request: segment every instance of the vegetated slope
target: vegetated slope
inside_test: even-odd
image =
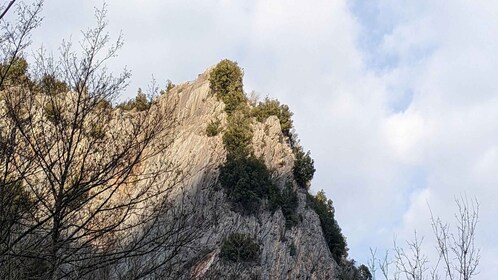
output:
[[[158,98],[157,103],[162,110],[175,110],[174,139],[162,139],[173,143],[149,162],[146,169],[166,158],[173,169],[184,175],[180,182],[173,182],[174,178],[169,177],[161,178],[164,186],[176,185],[171,197],[176,197],[176,205],[180,201],[185,212],[191,214],[194,227],[186,226],[192,239],[186,240],[187,248],[173,257],[177,260],[175,269],[157,274],[164,277],[174,277],[204,279],[231,279],[235,277],[242,279],[339,279],[341,258],[347,258],[344,238],[340,235],[341,240],[327,240],[322,230],[325,218],[335,223],[331,204],[308,194],[306,178],[295,181],[295,176],[303,173],[313,176],[312,161],[290,137],[289,119],[282,130],[282,116],[271,115],[280,104],[261,103],[258,111],[242,94],[242,84],[233,86],[220,95],[213,83],[213,71],[217,71],[222,63],[233,63],[224,66],[229,68],[238,65],[226,60],[216,66],[205,71],[194,81],[177,85]],[[308,157],[309,170],[296,173],[295,162],[296,154],[300,159]],[[330,247],[335,242],[344,242],[341,253],[333,255]],[[315,210],[317,205],[325,205],[325,212],[330,212],[331,217],[319,216]],[[230,86],[230,77],[225,77],[218,91]],[[305,185],[298,185],[298,181],[306,181]],[[266,110],[271,113],[260,113]]]

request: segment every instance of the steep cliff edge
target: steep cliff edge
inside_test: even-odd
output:
[[[202,229],[189,246],[193,250],[187,250],[178,256],[179,261],[178,270],[190,271],[187,277],[202,279],[230,279],[234,277],[242,279],[336,279],[338,266],[334,260],[323,235],[319,217],[308,205],[307,190],[298,186],[293,179],[294,154],[276,116],[270,116],[261,123],[249,116],[252,133],[251,147],[255,157],[261,159],[271,172],[273,181],[280,191],[289,185],[296,191],[298,200],[296,212],[297,222],[293,227],[286,226],[286,220],[281,209],[272,211],[263,206],[257,213],[249,215],[236,211],[218,181],[220,167],[225,163],[227,154],[223,141],[223,135],[227,125],[227,115],[224,104],[210,89],[209,77],[212,67],[192,81],[177,85],[157,100],[160,110],[173,110],[175,118],[173,138],[167,148],[147,163],[151,166],[165,158],[173,165],[172,170],[181,170],[182,174],[187,174],[172,192],[175,196],[185,198],[187,193],[196,198],[190,209],[202,214]],[[227,238],[235,233],[250,237],[259,247],[255,261],[230,261],[222,256],[222,247]],[[219,121],[219,133],[209,136],[206,131],[208,124]],[[161,183],[165,186],[172,185],[174,179],[165,177]]]

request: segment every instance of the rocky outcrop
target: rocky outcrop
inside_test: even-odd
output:
[[[183,278],[206,279],[268,279],[335,279],[337,267],[329,251],[322,232],[318,216],[311,208],[307,207],[307,191],[296,187],[292,177],[292,169],[294,162],[294,156],[286,138],[282,133],[278,118],[274,116],[270,117],[263,123],[252,120],[253,139],[252,146],[255,156],[264,160],[279,188],[283,188],[290,181],[298,191],[299,205],[297,211],[299,219],[298,225],[287,230],[284,217],[280,209],[273,213],[267,210],[262,210],[255,215],[243,215],[233,210],[221,189],[217,185],[218,168],[224,163],[226,155],[222,139],[223,131],[214,136],[209,137],[206,133],[207,124],[218,119],[222,130],[226,125],[226,116],[223,103],[210,93],[209,82],[209,69],[193,81],[177,85],[168,93],[159,97],[158,102],[160,110],[173,110],[175,119],[171,128],[174,132],[172,139],[160,141],[170,141],[162,152],[148,162],[151,166],[167,158],[172,170],[181,170],[183,180],[176,183],[170,175],[160,179],[161,186],[175,186],[171,193],[179,197],[198,197],[190,207],[192,211],[201,212],[203,221],[201,230],[191,245],[193,249],[181,255],[180,270],[189,271]],[[260,244],[259,260],[251,263],[235,263],[224,261],[220,258],[220,250],[223,239],[233,232],[249,234]]]

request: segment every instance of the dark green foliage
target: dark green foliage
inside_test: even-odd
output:
[[[89,136],[96,139],[100,139],[100,140],[104,139],[105,135],[105,130],[103,125],[101,124],[93,126],[90,129]]]
[[[290,130],[292,129],[293,125],[291,117],[294,114],[290,111],[288,106],[284,104],[280,104],[279,100],[272,100],[266,97],[263,102],[259,102],[257,106],[252,109],[252,114],[259,122],[263,122],[270,116],[277,116],[279,120],[283,135],[290,137]]]
[[[61,123],[62,119],[62,115],[60,106],[54,102],[49,102],[45,104],[44,109],[44,115],[52,124],[56,125]]]
[[[208,137],[212,137],[218,135],[218,132],[219,134],[221,128],[220,127],[221,124],[219,119],[214,120],[216,121],[211,121],[206,128],[206,133]]]
[[[148,99],[145,93],[143,93],[141,89],[139,89],[137,95],[134,99],[128,101],[117,105],[117,108],[120,108],[127,111],[135,109],[138,111],[144,111],[149,109],[151,105],[152,102]]]
[[[26,213],[29,208],[30,202],[29,196],[20,181],[10,180],[9,181],[8,177],[6,182],[0,182],[0,223],[1,227],[0,231],[2,234],[1,236],[5,236],[2,230],[8,230],[9,225],[10,226],[21,217],[22,213]]]
[[[296,191],[293,189],[292,185],[288,184],[282,192],[281,206],[282,212],[286,220],[286,228],[291,228],[296,225],[297,225],[299,220],[297,215],[298,199]]]
[[[10,67],[5,66],[0,64],[0,77],[2,80],[2,90],[7,86],[26,85],[26,83],[30,84],[31,83],[28,77],[27,71],[28,69],[28,63],[24,58],[20,57],[14,60],[10,65]]]
[[[211,71],[209,79],[212,92],[225,103],[225,111],[229,114],[237,110],[241,107],[247,107],[247,99],[243,92],[243,72],[236,62],[233,62],[227,59],[224,59],[215,66],[215,68]]]
[[[341,230],[334,217],[334,209],[332,205],[332,201],[328,199],[325,195],[324,190],[318,192],[316,196],[309,195],[308,197],[310,205],[318,215],[320,220],[322,229],[325,239],[335,261],[340,264],[343,259],[347,256],[347,246],[345,238],[342,234]]]
[[[165,90],[161,90],[160,92],[161,96],[163,94],[167,94],[175,87],[175,83],[174,85],[171,80],[167,80],[166,88]]]
[[[37,89],[42,93],[48,95],[56,95],[61,93],[65,93],[69,91],[69,89],[66,83],[59,80],[52,75],[48,74],[45,74],[37,83]]]
[[[236,158],[228,158],[226,163],[220,168],[220,175],[219,180],[227,195],[234,205],[236,209],[245,214],[254,214],[259,210],[262,200],[267,198],[273,185],[270,173],[262,161],[252,156],[246,158],[242,157]]]
[[[274,212],[280,208],[286,220],[286,228],[289,229],[298,224],[299,218],[297,213],[298,201],[297,192],[293,189],[292,184],[287,184],[285,188],[281,191],[275,186],[269,190],[268,203],[269,209]]]
[[[277,186],[273,184],[270,188],[268,194],[268,209],[273,212],[274,212],[280,208],[282,201],[282,194],[278,187]]]
[[[101,100],[97,101],[97,107],[96,109],[101,112],[106,112],[110,113],[110,112],[112,109],[112,105],[109,101],[104,99],[99,99]]]
[[[223,240],[223,243],[221,247],[220,258],[226,261],[237,262],[254,262],[258,260],[259,254],[259,244],[255,242],[254,238],[251,238],[249,235],[240,233],[234,233],[229,236]]]
[[[369,270],[368,267],[362,264],[358,268],[359,273],[362,278],[362,279],[367,280],[372,280],[373,276]]]
[[[306,154],[300,147],[294,150],[295,157],[295,161],[293,171],[294,178],[298,185],[304,188],[308,189],[309,187],[315,171],[314,164],[314,160],[311,158],[309,150]]]
[[[294,243],[295,242],[292,242],[289,249],[290,249],[290,256],[295,256],[297,253],[297,249]]]
[[[225,148],[227,151],[228,157],[237,158],[244,157],[248,157],[252,151],[250,146],[253,134],[250,125],[249,120],[244,114],[240,112],[236,112],[228,117],[228,121],[227,128],[223,136],[223,140]]]
[[[371,280],[374,278],[373,277],[369,270],[365,265],[361,265],[357,268],[354,260],[345,260],[340,264],[339,279],[342,280]]]

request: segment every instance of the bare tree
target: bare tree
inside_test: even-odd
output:
[[[12,232],[19,226],[21,219],[28,214],[28,199],[21,182],[24,175],[33,173],[33,168],[29,161],[19,165],[17,154],[22,153],[23,148],[19,146],[18,131],[13,123],[8,117],[8,113],[5,109],[5,97],[0,93],[0,269],[0,278],[8,279],[16,273],[14,260],[1,253],[9,249],[13,238]],[[22,58],[26,49],[29,45],[31,31],[38,27],[41,22],[40,14],[42,6],[42,1],[37,1],[30,5],[20,3],[15,6],[15,22],[6,21],[3,17],[12,5],[12,0],[7,7],[3,6],[1,8],[4,12],[0,21],[0,90],[22,83],[26,84],[27,79],[24,73],[26,61]]]
[[[419,238],[415,232],[414,240],[406,242],[407,249],[400,246],[394,241],[394,259],[391,260],[387,250],[383,260],[377,259],[375,252],[371,250],[371,258],[369,261],[370,269],[375,274],[375,266],[379,266],[383,278],[387,280],[392,279],[396,280],[403,276],[403,279],[420,280],[428,279],[435,280],[442,279],[441,270],[445,271],[444,272],[445,279],[457,280],[471,280],[478,273],[477,269],[479,264],[480,256],[480,250],[476,247],[475,243],[479,212],[479,204],[477,200],[473,200],[469,201],[465,195],[460,198],[455,200],[457,207],[457,211],[455,215],[456,223],[456,230],[452,231],[450,224],[433,215],[431,209],[431,223],[436,242],[435,246],[436,250],[437,260],[432,264],[422,249],[423,237]]]
[[[121,35],[113,43],[107,31],[106,8],[96,9],[96,27],[82,32],[83,37],[78,54],[70,41],[62,42],[60,59],[51,58],[42,48],[35,56],[35,65],[28,71],[27,62],[20,56],[29,43],[29,32],[40,23],[39,13],[42,3],[32,6],[18,6],[19,24],[15,29],[6,24],[4,39],[0,45],[4,53],[3,62],[0,72],[0,111],[3,120],[0,126],[1,170],[2,174],[0,205],[0,279],[84,279],[100,275],[106,278],[142,278],[175,265],[179,256],[198,237],[205,219],[195,210],[198,205],[197,193],[188,193],[179,187],[189,174],[184,174],[166,160],[158,157],[159,153],[168,147],[174,137],[170,128],[175,124],[174,105],[162,106],[155,98],[137,101],[134,108],[128,111],[112,108],[131,74],[127,69],[117,76],[110,73],[105,65],[115,56],[123,43]],[[134,263],[142,266],[132,275],[119,273],[132,271]]]
[[[419,239],[416,232],[414,234],[414,240],[406,242],[408,247],[409,252],[406,252],[404,248],[400,247],[394,242],[395,261],[396,269],[401,274],[405,275],[405,279],[414,280],[422,280],[426,279],[426,273],[428,269],[428,258],[423,254],[421,246],[423,241],[423,237]]]
[[[449,224],[444,222],[438,217],[434,217],[431,210],[431,222],[434,233],[437,240],[437,248],[443,263],[446,275],[450,280],[457,279],[470,280],[478,273],[477,269],[480,261],[480,250],[475,245],[476,231],[479,215],[479,204],[477,200],[473,200],[469,201],[465,195],[455,201],[458,211],[455,215],[456,223],[456,232],[452,232]]]

